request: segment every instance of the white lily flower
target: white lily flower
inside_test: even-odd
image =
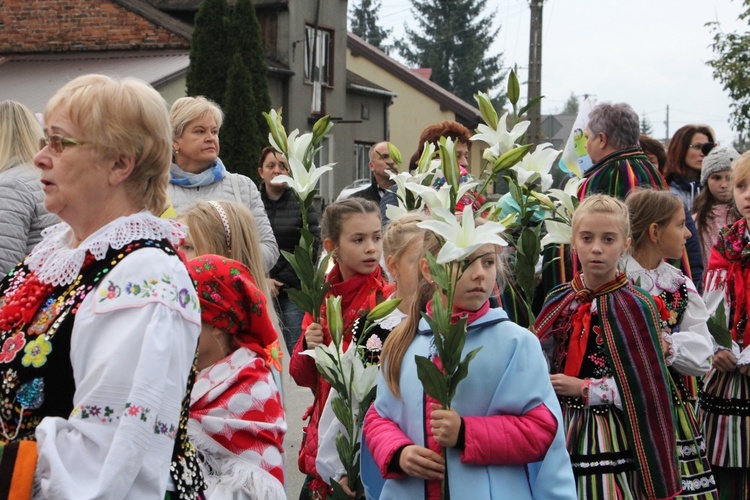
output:
[[[444,220],[454,218],[451,211],[454,207],[451,207],[450,196],[451,186],[446,182],[437,190],[430,186],[425,186],[417,184],[407,184],[405,187],[417,194],[430,209],[431,212],[438,218]],[[476,182],[469,182],[459,186],[456,199],[459,200],[469,191],[479,184]],[[440,216],[440,209],[446,211],[448,216]]]
[[[436,162],[433,159],[435,155],[436,147],[433,143],[425,143],[423,150],[418,162],[416,171],[421,174],[428,173],[436,168]],[[440,165],[438,160],[437,165]]]
[[[494,129],[488,125],[484,124],[478,124],[477,129],[478,133],[471,137],[470,140],[475,141],[479,140],[487,143],[490,147],[490,153],[496,158],[513,148],[520,137],[523,136],[530,125],[530,121],[522,121],[516,124],[511,131],[507,131],[507,123],[508,111],[499,118],[497,129]]]
[[[353,378],[351,382],[352,392],[358,404],[361,404],[377,382],[378,370],[378,365],[372,365],[365,367],[361,359],[356,354],[354,349],[350,349],[351,354],[351,365],[354,369]]]
[[[577,200],[578,188],[583,181],[581,178],[571,178],[565,185],[564,190],[556,189],[550,189],[549,194],[556,199],[560,201],[568,216],[572,216],[575,210],[575,204],[574,200]]]
[[[452,138],[448,137],[448,138],[440,137],[440,156],[441,166],[448,185],[458,185],[460,177],[460,172],[455,150],[458,141],[454,142]]]
[[[385,214],[389,221],[393,221],[398,219],[408,214],[405,206],[401,200],[398,200],[398,205],[388,205],[386,208]]]
[[[304,164],[305,155],[312,141],[313,137],[313,133],[306,133],[299,136],[299,131],[296,129],[289,134],[287,141],[288,145],[288,150],[287,155],[288,159],[295,158],[301,163]]]
[[[552,220],[551,218],[547,218],[544,222],[547,233],[541,240],[541,247],[543,248],[550,244],[570,244],[572,237],[572,227],[568,224]]]
[[[337,353],[343,357],[341,350],[332,343],[328,346],[322,345],[318,345],[315,349],[315,354],[314,356],[318,370],[324,378],[330,382],[332,380],[343,382],[341,381],[338,369],[334,360],[337,358]]]
[[[545,143],[537,146],[533,153],[524,156],[521,162],[511,167],[517,174],[519,185],[524,185],[532,182],[541,177],[541,184],[542,192],[546,192],[551,187],[553,180],[550,170],[560,152],[552,148],[550,143]]]
[[[281,184],[285,183],[300,195],[301,200],[305,200],[311,192],[315,190],[318,180],[324,173],[332,169],[330,165],[319,167],[312,165],[309,172],[300,161],[292,155],[288,160],[292,176],[284,175],[280,175],[274,178],[271,182],[274,184]]]
[[[481,246],[489,243],[505,247],[508,243],[499,235],[506,230],[502,224],[495,222],[488,222],[476,227],[471,206],[467,204],[464,208],[460,224],[454,216],[445,221],[433,220],[419,222],[418,227],[432,231],[444,239],[445,243],[437,256],[437,263],[442,264],[463,259],[470,255]]]

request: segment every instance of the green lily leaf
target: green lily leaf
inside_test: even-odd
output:
[[[540,101],[546,96],[537,96],[530,101],[524,106],[520,109],[518,115],[518,119],[519,119],[530,109],[534,106],[540,103]]]
[[[286,288],[284,291],[286,292],[290,300],[302,311],[312,314],[314,311],[313,301],[312,297],[308,294],[304,293],[300,290],[290,288]]]
[[[417,365],[417,372],[419,380],[422,382],[425,392],[433,398],[445,405],[446,401],[447,389],[448,389],[444,374],[440,372],[436,365],[427,358],[423,356],[415,356],[415,361]]]
[[[714,315],[709,318],[707,325],[710,332],[719,345],[728,349],[732,349],[732,335],[731,331],[727,326],[728,322],[726,316],[725,304],[722,300]]]
[[[452,400],[456,393],[459,384],[468,374],[469,363],[473,360],[476,355],[482,348],[481,346],[468,353],[465,357],[459,364],[457,369],[453,375],[448,395],[450,400]]]

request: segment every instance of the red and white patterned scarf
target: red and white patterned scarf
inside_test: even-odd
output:
[[[283,440],[287,427],[280,394],[265,360],[250,349],[241,347],[226,358],[205,369],[198,374],[191,396],[189,431],[190,439],[204,456],[208,471],[207,483],[228,490],[243,490],[258,498],[284,498],[283,455]]]

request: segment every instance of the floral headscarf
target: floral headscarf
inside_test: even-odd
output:
[[[200,256],[188,262],[188,270],[195,283],[200,302],[202,321],[232,335],[236,344],[253,350],[263,358],[267,357],[269,347],[279,339],[267,310],[266,299],[263,294],[257,287],[249,269],[243,263],[220,256],[208,254]]]

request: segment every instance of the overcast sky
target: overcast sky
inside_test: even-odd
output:
[[[712,34],[707,22],[718,21],[724,31],[745,30],[749,27],[736,19],[743,8],[740,0],[546,0],[543,12],[542,94],[546,96],[541,110],[545,114],[559,112],[571,93],[592,95],[599,102],[627,102],[651,123],[656,137],[665,138],[666,109],[669,104],[669,135],[686,123],[706,123],[716,130],[718,141],[728,145],[735,135],[727,120],[730,110],[727,94],[713,78],[711,69],[705,62],[715,57],[711,50]],[[502,52],[505,66],[518,65],[524,100],[526,89],[530,12],[528,0],[487,0],[488,13],[495,12],[494,21],[502,27],[491,50]],[[404,23],[414,23],[409,0],[381,0],[380,21],[386,27],[393,28],[393,35],[402,36]]]

